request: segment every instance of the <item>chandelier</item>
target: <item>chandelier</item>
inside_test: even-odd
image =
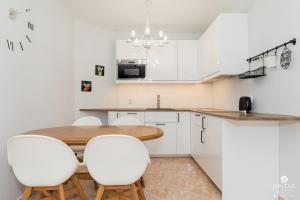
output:
[[[155,45],[162,47],[163,47],[168,44],[168,37],[161,29],[158,33],[157,38],[154,38],[152,34],[151,35],[150,22],[150,8],[151,0],[147,0],[145,1],[146,7],[146,25],[145,30],[141,38],[138,38],[135,30],[132,30],[129,39],[127,39],[127,42],[132,44],[135,47],[143,47],[147,50],[148,50]],[[154,40],[158,41],[159,42],[154,42]]]

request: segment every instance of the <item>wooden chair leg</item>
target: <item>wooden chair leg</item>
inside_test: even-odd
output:
[[[63,184],[62,184],[58,186],[59,188],[59,194],[60,200],[66,200],[65,197],[64,188]]]
[[[142,176],[140,180],[142,187],[145,188],[145,182],[143,176]]]
[[[137,189],[134,183],[133,185],[132,183],[131,188],[131,192],[134,200],[139,200],[139,195],[138,197]]]
[[[87,199],[84,192],[79,180],[77,176],[78,175],[73,175],[72,178],[72,180],[75,185],[81,199],[83,200],[87,200]]]
[[[142,200],[146,200],[146,199],[142,185],[140,181],[136,181],[138,182],[136,183],[138,188],[138,191],[140,195]]]
[[[105,187],[102,185],[100,185],[97,192],[96,199],[94,200],[102,200],[102,198],[104,193]]]
[[[31,196],[32,190],[34,188],[30,187],[26,187],[23,194],[22,199],[23,200],[29,200],[30,196]]]
[[[96,181],[92,181],[94,182],[94,187],[97,192],[98,189],[98,183]]]

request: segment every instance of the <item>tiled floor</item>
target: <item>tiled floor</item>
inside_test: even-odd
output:
[[[196,164],[192,158],[153,158],[152,163],[146,173],[144,177],[146,185],[145,193],[147,200],[221,200],[221,193],[205,174],[200,167]],[[82,184],[87,195],[89,200],[95,199],[95,192],[93,183],[90,181],[83,181]],[[118,198],[113,198],[113,200],[127,200],[122,197],[116,197]],[[74,200],[79,200],[78,196],[71,199]]]

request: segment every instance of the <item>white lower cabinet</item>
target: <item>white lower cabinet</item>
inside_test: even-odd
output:
[[[177,155],[190,155],[190,112],[178,112],[177,115],[178,119],[177,124]]]
[[[164,135],[160,138],[153,140],[144,142],[148,149],[150,155],[175,155],[177,147],[176,146],[176,131],[177,133],[176,127],[176,123],[145,123],[146,126],[150,126],[160,128],[163,130]]]
[[[118,117],[118,112],[111,111],[109,112],[108,113],[108,125],[112,125],[112,124]]]
[[[190,155],[190,112],[161,112],[157,111],[149,112],[119,112],[117,111],[113,112],[108,112],[108,121],[110,125],[118,118],[124,116],[130,116],[138,118],[141,122],[147,126],[150,126],[160,128],[163,130],[163,136],[160,138],[144,142],[147,147],[150,154],[155,156],[164,155],[177,155],[181,156]]]
[[[195,113],[191,113],[191,143],[191,154],[197,163],[200,163],[200,155],[202,146],[201,144],[201,140],[202,122],[202,116],[199,114]]]
[[[219,118],[208,116],[203,115],[195,113],[191,113],[191,154],[195,160],[212,180],[222,191],[222,122],[223,120]]]

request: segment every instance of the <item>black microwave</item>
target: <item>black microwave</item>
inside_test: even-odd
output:
[[[146,74],[146,64],[145,60],[122,60],[118,62],[118,79],[132,79],[141,78],[145,78]]]

